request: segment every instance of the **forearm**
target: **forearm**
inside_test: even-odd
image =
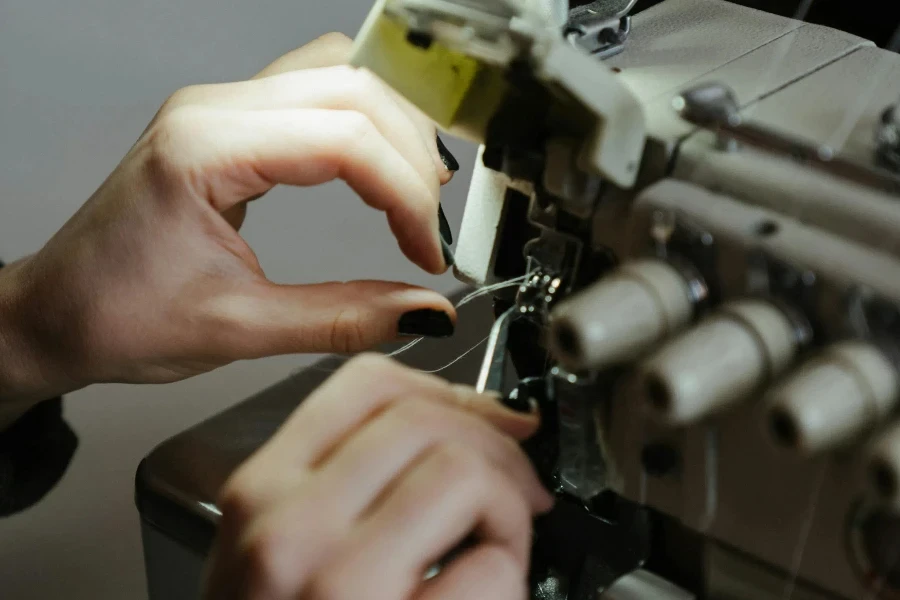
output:
[[[58,396],[72,390],[59,373],[54,373],[44,356],[29,321],[28,298],[21,271],[23,263],[19,262],[0,268],[0,431],[4,430],[35,405],[45,400]]]

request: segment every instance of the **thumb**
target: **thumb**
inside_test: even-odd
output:
[[[241,302],[241,314],[231,316],[239,320],[243,338],[241,346],[248,358],[297,353],[355,353],[406,337],[450,337],[454,331],[456,312],[450,301],[434,291],[401,283],[378,281],[354,281],[308,285],[279,285],[266,282],[253,292],[249,302]]]

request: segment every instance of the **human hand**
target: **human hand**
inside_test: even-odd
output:
[[[434,124],[367,73],[345,66],[351,43],[347,37],[333,33],[279,59],[250,81],[184,88],[172,96],[108,180],[42,250],[0,272],[0,400],[38,400],[97,382],[173,382],[238,360],[296,352],[353,352],[407,335],[450,335],[455,317],[452,305],[437,293],[399,283],[373,282],[277,285],[267,280],[254,253],[238,233],[249,202],[278,184],[310,186],[341,177],[371,206],[384,212],[404,254],[428,273],[442,273],[448,266],[439,234],[439,187],[453,176],[439,150]]]
[[[541,486],[529,461],[516,442],[534,434],[538,424],[537,415],[512,412],[492,397],[404,368],[386,358],[366,355],[351,361],[304,402],[266,445],[238,469],[226,485],[218,506],[222,513],[217,540],[208,569],[204,598],[219,600],[354,600],[365,597],[381,600],[524,600],[531,544],[531,517],[552,507],[552,497]],[[426,571],[474,533],[474,543],[446,564],[435,578],[424,581]]]

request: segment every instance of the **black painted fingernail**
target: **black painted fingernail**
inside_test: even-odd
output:
[[[452,267],[455,263],[455,257],[453,252],[450,246],[442,238],[441,242],[443,257],[447,267]]]
[[[442,252],[445,263],[448,267],[452,267],[455,263],[455,257],[450,245],[451,245],[453,241],[452,230],[441,206],[439,206],[439,231],[441,239]]]
[[[527,414],[535,413],[536,405],[528,396],[520,396],[514,393],[503,398],[502,403],[504,406],[516,412]]]
[[[453,244],[453,239],[452,230],[444,212],[442,206],[439,205],[439,220],[440,234],[443,240],[448,244]]]
[[[448,314],[444,312],[431,309],[421,309],[404,314],[399,321],[398,328],[399,334],[405,336],[421,336],[438,338],[451,337],[456,329]]]
[[[460,166],[458,162],[443,142],[439,136],[437,136],[437,145],[441,159],[448,171],[455,172],[459,170]]]

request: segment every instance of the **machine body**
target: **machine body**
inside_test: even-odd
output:
[[[456,275],[476,287],[522,276],[523,287],[497,293],[492,306],[466,307],[457,339],[437,351],[449,355],[496,330],[486,361],[470,355],[447,374],[456,381],[491,387],[505,380],[504,392],[536,398],[543,413],[543,429],[525,448],[559,501],[553,512],[536,522],[532,582],[534,600],[799,600],[891,600],[900,598],[900,65],[900,55],[867,40],[891,43],[878,17],[867,30],[858,19],[846,20],[856,34],[790,17],[821,16],[829,1],[654,0],[378,0],[356,41],[353,63],[371,70],[452,133],[481,145],[456,251]],[[218,519],[214,498],[230,472],[271,434],[302,396],[325,378],[313,369],[160,446],[142,465],[137,482],[152,600],[196,597],[200,570]],[[427,369],[433,353],[414,351],[403,359]]]
[[[550,485],[582,515],[539,525],[534,585],[538,598],[615,598],[896,598],[900,592],[900,428],[898,420],[900,339],[900,176],[895,105],[900,101],[900,55],[848,33],[720,0],[666,0],[633,15],[634,2],[577,3],[561,26],[557,3],[388,0],[378,5],[357,40],[355,64],[372,69],[450,131],[482,144],[457,250],[457,275],[468,284],[488,284],[528,273],[556,283],[551,305],[511,324],[504,338],[523,382],[519,391],[539,398],[554,430],[532,454]],[[618,544],[585,540],[576,556],[559,548],[582,536],[593,520],[614,528]],[[411,81],[453,81],[426,99]],[[496,312],[505,319],[521,298],[498,295]],[[454,79],[465,63],[471,76]]]

